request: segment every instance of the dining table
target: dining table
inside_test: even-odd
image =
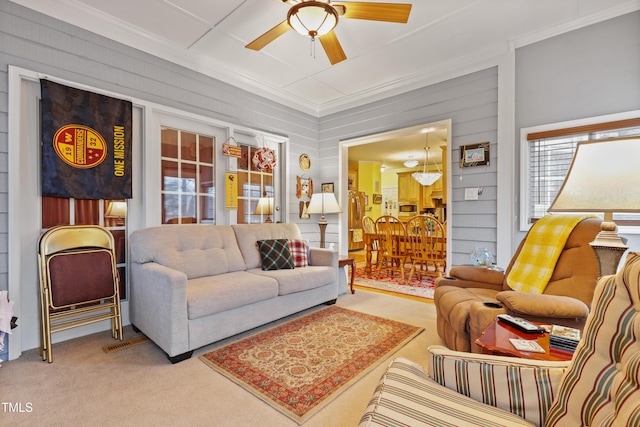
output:
[[[363,235],[363,239],[365,246],[365,274],[371,275],[372,271],[372,262],[373,242],[378,239],[378,234],[373,232],[368,233],[364,231]],[[399,243],[411,241],[410,240],[411,235],[406,235],[399,233],[395,235],[397,236]],[[446,236],[444,237],[437,237],[436,240],[441,241],[446,245]]]

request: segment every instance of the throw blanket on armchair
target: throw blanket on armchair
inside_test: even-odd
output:
[[[577,215],[546,215],[533,225],[515,262],[507,277],[507,283],[510,288],[516,291],[537,294],[542,294],[551,277],[558,259],[569,235],[575,226],[581,221],[591,216]]]

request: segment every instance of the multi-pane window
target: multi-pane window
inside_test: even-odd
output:
[[[162,171],[161,175],[162,219],[162,224],[181,223],[216,223],[215,198],[215,137],[166,127],[161,129],[161,153]]]
[[[570,166],[578,143],[581,141],[640,136],[640,119],[630,119],[584,126],[558,129],[542,132],[528,133],[523,151],[526,160],[523,164],[522,178],[523,182],[522,195],[524,212],[522,212],[527,224],[531,224],[546,214],[547,210],[561,187]],[[636,221],[640,219],[640,215],[634,214],[614,214],[614,218],[619,225],[639,225]]]
[[[266,213],[262,213],[255,214],[259,199],[262,197],[267,197],[274,201],[274,183],[273,179],[274,175],[274,171],[263,171],[259,170],[252,160],[256,151],[259,147],[244,145],[241,144],[242,156],[238,160],[237,172],[238,174],[238,208],[237,223],[257,223],[264,222],[268,216]]]

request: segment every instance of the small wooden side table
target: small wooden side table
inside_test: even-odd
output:
[[[495,319],[483,332],[480,338],[475,341],[480,346],[483,354],[517,357],[537,360],[556,361],[567,361],[572,359],[573,353],[568,351],[564,351],[550,346],[549,337],[550,333],[525,333],[516,328]],[[534,340],[545,349],[545,353],[540,353],[521,351],[515,349],[509,340],[510,338]]]
[[[355,292],[354,288],[355,272],[356,267],[355,258],[349,257],[345,258],[339,259],[339,268],[343,267],[350,266],[351,270],[350,281],[350,289],[352,294],[356,293]]]

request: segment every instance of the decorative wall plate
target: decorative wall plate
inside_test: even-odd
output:
[[[299,165],[302,170],[305,171],[309,170],[311,166],[311,162],[310,158],[308,154],[301,154],[299,158]]]

